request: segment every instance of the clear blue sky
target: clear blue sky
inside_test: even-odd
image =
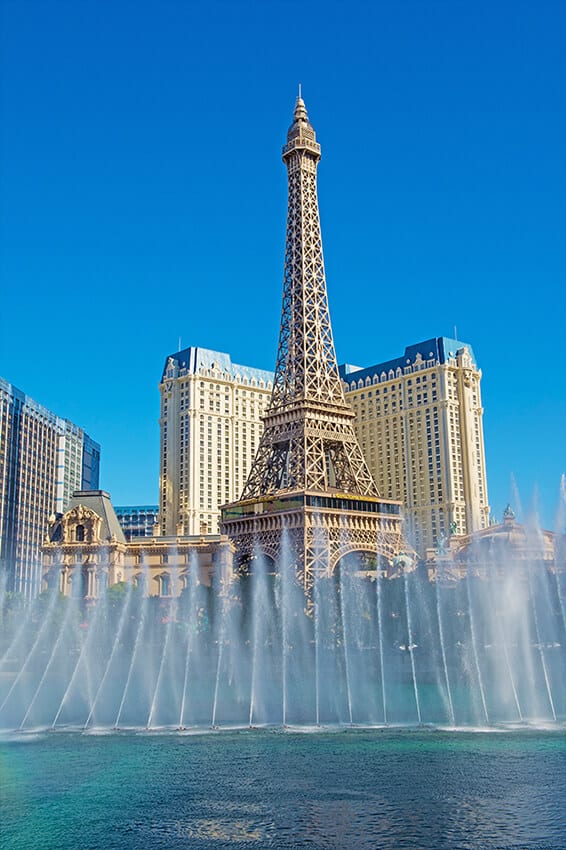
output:
[[[286,173],[280,157],[299,81],[323,151],[319,187],[328,287],[338,359],[365,366],[401,355],[407,344],[454,332],[472,345],[481,368],[490,502],[497,517],[509,499],[526,511],[536,490],[545,524],[553,527],[561,474],[566,472],[565,311],[566,253],[566,4],[560,0],[461,2],[457,0],[194,2],[187,0],[3,0],[1,12],[0,265],[0,374],[49,408],[83,426],[102,446],[102,484],[116,504],[158,501],[158,383],[165,357],[181,343],[228,351],[235,362],[266,368],[274,367],[280,310],[286,202]]]

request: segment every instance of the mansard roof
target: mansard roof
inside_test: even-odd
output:
[[[83,491],[74,491],[65,513],[81,505],[95,512],[102,520],[102,526],[100,532],[101,539],[109,541],[114,537],[118,543],[126,543],[126,541],[123,530],[119,522],[112,504],[110,494],[102,490],[85,490]]]
[[[266,370],[245,366],[233,363],[229,354],[200,347],[189,347],[168,356],[165,361],[161,381],[165,380],[168,365],[171,359],[180,371],[185,370],[189,374],[198,374],[201,369],[210,369],[215,368],[230,375],[233,379],[244,378],[251,380],[262,381],[266,384],[273,382],[273,372]]]
[[[426,361],[433,360],[440,365],[444,364],[464,349],[466,349],[474,366],[478,368],[471,344],[446,337],[440,337],[431,339],[406,347],[403,356],[365,368],[347,364],[340,365],[339,370],[342,380],[348,381],[363,379],[392,370],[395,372],[398,368],[402,370],[419,359]]]

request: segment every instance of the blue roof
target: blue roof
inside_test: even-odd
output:
[[[221,371],[227,373],[234,378],[245,378],[251,380],[262,381],[266,384],[273,381],[273,372],[233,363],[229,354],[199,347],[190,347],[171,355],[166,359],[161,380],[165,379],[165,373],[169,359],[173,359],[178,365],[179,369],[186,369],[189,374],[197,374],[202,368],[208,369],[214,366]]]
[[[340,365],[339,372],[342,379],[346,381],[363,379],[392,370],[395,372],[398,368],[403,369],[416,361],[418,354],[424,360],[433,360],[442,365],[463,349],[467,349],[473,363],[477,367],[475,357],[471,346],[467,343],[445,337],[430,339],[407,347],[403,356],[368,367],[362,368],[347,364]]]

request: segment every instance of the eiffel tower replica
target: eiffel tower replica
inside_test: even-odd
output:
[[[317,166],[322,153],[299,90],[293,119],[282,155],[288,170],[288,206],[282,311],[276,368],[271,399],[264,420],[264,429],[254,461],[240,500],[222,507],[221,530],[235,543],[238,568],[244,573],[258,551],[280,562],[284,533],[298,579],[308,594],[316,574],[329,577],[342,557],[356,551],[379,558],[390,569],[406,548],[402,535],[401,502],[380,498],[353,429],[354,413],[346,402],[337,364],[329,314],[317,194]]]

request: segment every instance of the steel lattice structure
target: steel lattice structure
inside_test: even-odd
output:
[[[303,101],[299,96],[282,156],[288,170],[288,208],[282,314],[273,392],[264,423],[264,431],[255,460],[242,495],[242,500],[286,490],[325,490],[331,487],[361,495],[378,495],[355,435],[352,422],[354,414],[346,403],[337,365],[330,320],[323,256],[316,181],[320,150]]]
[[[241,559],[249,558],[258,547],[273,558],[277,558],[284,528],[296,554],[296,569],[308,588],[314,572],[330,574],[341,556],[351,551],[379,552],[391,563],[402,547],[400,503],[380,499],[353,429],[354,414],[346,402],[338,370],[329,313],[316,183],[320,149],[300,93],[282,156],[288,170],[288,207],[282,312],[277,359],[272,396],[264,420],[264,432],[240,501],[222,509],[222,530],[233,539]],[[323,548],[315,541],[327,540]]]

